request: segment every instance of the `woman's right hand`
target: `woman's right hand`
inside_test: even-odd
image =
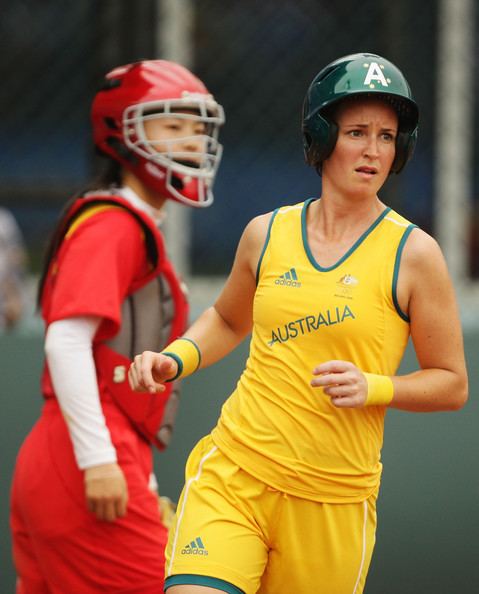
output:
[[[148,392],[152,393],[161,392],[165,390],[164,382],[172,379],[177,375],[178,369],[178,364],[172,357],[158,353],[145,350],[142,354],[135,356],[134,360],[130,367],[128,376],[130,387],[134,390],[140,392]]]
[[[85,493],[87,502],[88,509],[100,520],[112,522],[118,518],[125,516],[127,508],[128,496],[128,490],[126,481],[122,470],[117,463],[109,463],[88,468],[84,470]]]

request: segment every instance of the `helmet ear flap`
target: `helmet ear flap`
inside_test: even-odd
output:
[[[133,166],[137,166],[139,162],[138,157],[127,148],[118,138],[113,136],[108,136],[105,141],[108,146],[112,149],[112,151],[118,155],[117,159],[120,163],[125,160]]]
[[[395,173],[398,174],[405,166],[413,154],[417,140],[417,127],[411,132],[403,132],[399,131],[396,140],[396,153],[395,158],[391,167],[391,173]]]
[[[307,164],[314,167],[320,172],[322,162],[329,157],[334,149],[337,139],[338,131],[338,127],[336,123],[327,119],[318,112],[311,118],[305,119],[303,123],[303,144],[305,159]]]

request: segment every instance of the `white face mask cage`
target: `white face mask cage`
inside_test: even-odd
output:
[[[202,207],[207,206],[213,202],[212,187],[222,155],[222,146],[218,141],[219,129],[224,122],[223,108],[210,96],[198,94],[187,94],[181,99],[162,100],[146,102],[128,107],[123,113],[123,134],[126,146],[134,153],[147,160],[146,168],[151,175],[161,178],[166,173],[165,187],[176,199],[185,204]],[[168,117],[190,120],[204,125],[204,133],[191,136],[154,141],[147,137],[144,123],[150,120]],[[198,198],[193,200],[181,191],[181,183],[185,186],[194,180],[197,182]],[[180,151],[174,146],[183,145],[188,146],[188,143],[196,143],[201,149]]]

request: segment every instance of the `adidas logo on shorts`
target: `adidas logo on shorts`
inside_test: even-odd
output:
[[[181,555],[200,555],[207,556],[208,552],[205,547],[200,537],[198,537],[192,541],[184,547],[181,551]]]

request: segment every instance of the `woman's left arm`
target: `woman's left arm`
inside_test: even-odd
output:
[[[410,374],[393,377],[394,395],[389,407],[411,411],[435,411],[460,409],[467,402],[468,390],[468,383],[461,326],[454,290],[441,249],[434,239],[419,229],[415,229],[411,234],[404,249],[398,283],[398,300],[410,318],[411,336],[420,368],[420,370]]]
[[[387,377],[366,375],[351,362],[343,361],[328,361],[317,366],[313,371],[312,386],[323,388],[325,394],[330,397],[333,405],[339,408],[352,408],[380,404],[399,409],[416,412],[458,410],[466,403],[468,395],[468,383],[461,326],[453,287],[442,252],[434,239],[421,230],[415,229],[409,237],[403,252],[397,287],[397,295],[400,308],[409,315],[411,335],[420,369],[410,374]]]

